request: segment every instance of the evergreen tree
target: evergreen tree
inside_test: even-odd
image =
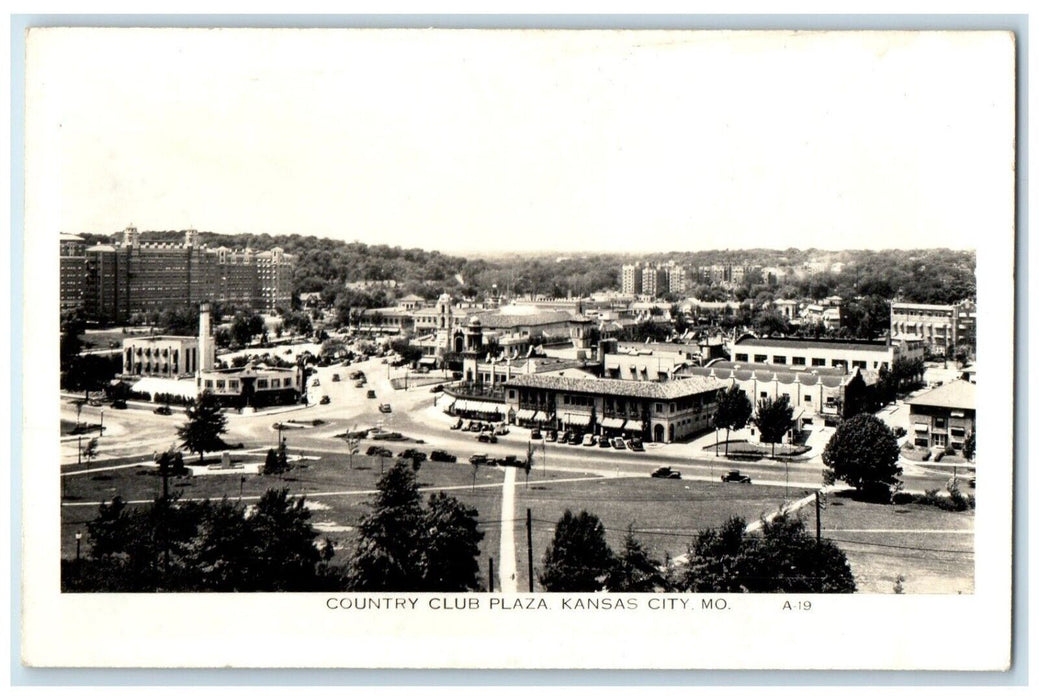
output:
[[[360,591],[423,591],[421,532],[425,519],[414,471],[396,463],[377,482],[378,491],[370,513],[363,518],[358,528],[360,535],[351,562],[349,574],[349,589]]]
[[[975,433],[973,430],[965,440],[963,448],[963,456],[967,459],[973,461],[976,450],[976,442]]]
[[[542,585],[547,592],[589,592],[603,590],[609,576],[618,563],[605,538],[605,530],[598,517],[585,511],[576,516],[568,509],[557,523],[552,543],[545,553],[543,571],[539,577]]]
[[[618,592],[650,592],[668,589],[668,584],[665,576],[661,571],[661,562],[651,556],[650,552],[635,536],[634,525],[630,523],[621,550],[617,558],[617,564],[607,577],[606,590]]]
[[[480,554],[479,544],[485,535],[478,530],[477,509],[466,506],[456,499],[441,492],[431,496],[424,517],[422,556],[421,561],[424,584],[423,590],[441,592],[456,592],[480,590],[478,558]]]
[[[220,436],[226,432],[226,418],[223,414],[218,399],[207,390],[187,405],[186,412],[189,421],[178,429],[178,435],[182,441],[182,445],[190,451],[198,454],[201,463],[205,452],[223,449],[226,445]]]

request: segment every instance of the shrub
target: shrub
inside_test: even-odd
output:
[[[894,433],[896,438],[901,438],[906,436],[907,431],[903,426],[899,426],[895,428]]]
[[[943,452],[944,457],[945,456],[951,456],[955,455],[955,449],[950,446],[946,446]]]

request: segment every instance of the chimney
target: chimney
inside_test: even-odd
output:
[[[198,346],[199,358],[198,366],[200,371],[212,371],[215,365],[215,345],[212,337],[211,330],[210,306],[207,302],[200,305]]]

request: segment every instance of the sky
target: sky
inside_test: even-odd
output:
[[[27,57],[27,163],[41,162],[60,231],[110,233],[132,224],[143,230],[197,229],[222,233],[294,233],[448,251],[689,251],[718,248],[977,248],[979,240],[1013,230],[1013,43],[1008,35],[989,33],[766,33],[299,30],[197,30],[57,29],[30,33]]]

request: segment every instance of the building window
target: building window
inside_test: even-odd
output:
[[[809,394],[805,394],[803,397],[803,402],[807,403],[811,403],[812,401],[812,396]]]
[[[820,367],[825,366],[826,362],[825,363],[825,358],[812,358],[812,367]]]
[[[213,387],[213,381],[211,380],[206,380],[205,383],[205,388],[210,389],[214,388]]]
[[[754,359],[754,363],[767,363],[767,355],[761,354],[755,354]]]
[[[748,353],[735,353],[735,361],[740,362],[744,362],[748,361]]]
[[[655,405],[655,409],[656,413],[663,413],[663,407],[661,403],[656,403]]]
[[[760,392],[760,398],[762,398],[763,399],[768,398],[768,393],[767,391],[764,391]]]
[[[792,360],[792,364],[796,366],[806,366],[806,357],[799,357],[795,356]]]
[[[781,364],[783,365],[787,364],[787,360],[786,356],[776,355],[773,358],[773,364]]]

